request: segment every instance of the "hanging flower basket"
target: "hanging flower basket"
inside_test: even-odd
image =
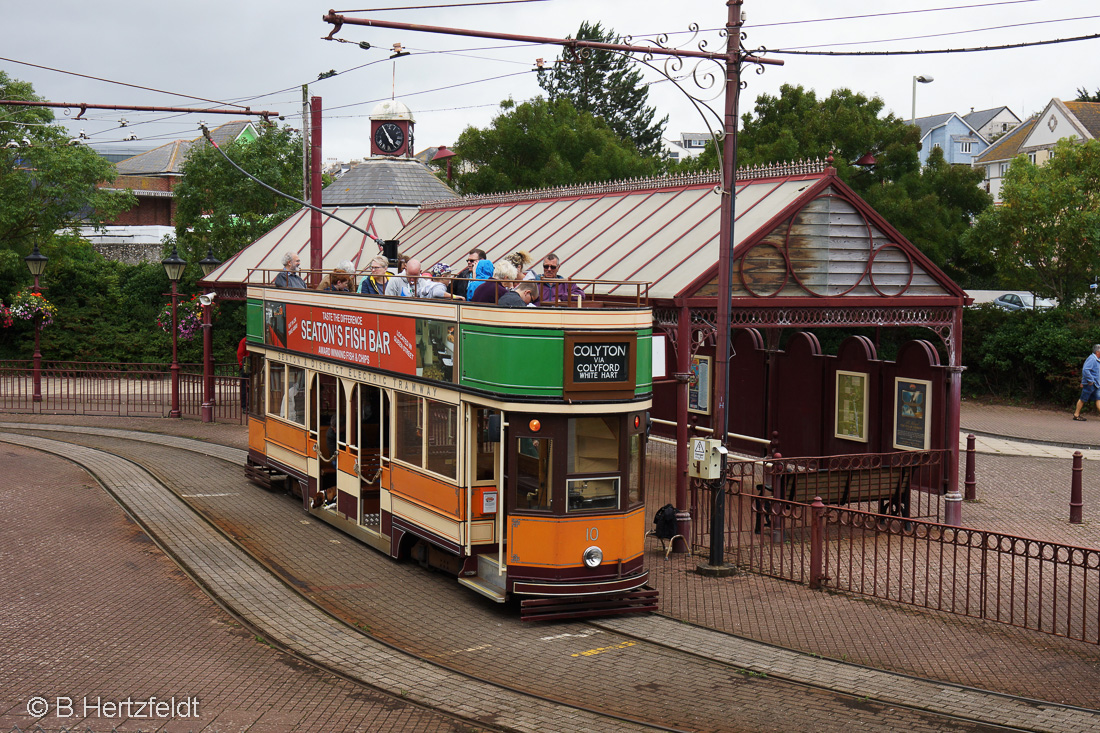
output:
[[[178,338],[185,341],[192,339],[201,333],[202,325],[202,307],[197,293],[188,300],[181,300],[177,302],[177,326]],[[172,320],[171,305],[170,301],[160,312],[156,320],[157,326],[170,335]],[[212,306],[212,320],[217,316],[218,306],[215,302]]]
[[[10,311],[4,304],[2,300],[0,300],[0,328],[6,328],[12,326],[13,322]]]
[[[17,318],[25,320],[33,320],[37,317],[41,316],[40,327],[44,327],[52,324],[57,313],[57,308],[40,294],[25,289],[16,294],[8,311],[10,315],[8,322],[10,325],[10,318]]]

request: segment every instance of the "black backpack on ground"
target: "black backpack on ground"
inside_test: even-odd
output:
[[[671,504],[666,504],[657,511],[654,516],[655,534],[659,539],[670,539],[677,535],[676,516],[676,508]]]

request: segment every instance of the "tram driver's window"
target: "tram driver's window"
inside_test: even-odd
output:
[[[395,416],[395,438],[393,454],[393,458],[423,468],[423,414],[421,408],[422,401],[418,396],[397,393],[394,400]]]
[[[305,370],[299,367],[287,366],[287,419],[305,426],[306,410],[306,391]]]
[[[517,492],[515,505],[518,509],[533,510],[551,510],[551,479],[552,439],[521,437],[517,439]]]
[[[618,509],[620,484],[619,469],[620,433],[621,419],[616,415],[569,419],[568,425],[568,446],[567,511]]]
[[[249,413],[258,416],[263,416],[265,412],[264,403],[266,392],[265,367],[265,360],[263,356],[258,354],[250,354],[245,363],[249,365],[248,378],[248,403]]]
[[[285,387],[285,369],[284,365],[276,363],[270,363],[269,372],[268,412],[281,417],[285,417],[285,403],[284,399]]]
[[[499,415],[498,411],[478,407],[475,412],[476,440],[469,441],[475,453],[473,459],[475,470],[475,482],[496,481],[498,461],[499,435],[489,436],[489,421],[491,415]]]

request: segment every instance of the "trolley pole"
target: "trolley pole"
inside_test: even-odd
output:
[[[724,447],[728,439],[729,365],[731,315],[732,252],[735,245],[735,232],[738,104],[740,87],[742,0],[728,0],[725,104],[724,117],[722,192],[723,198],[720,221],[717,302],[717,322],[715,369],[715,411],[713,427],[716,436]],[[727,480],[727,455],[723,449],[720,477],[716,485],[712,509],[711,538],[709,565],[713,568],[724,567],[725,517],[724,499]]]

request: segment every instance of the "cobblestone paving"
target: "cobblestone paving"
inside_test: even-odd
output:
[[[385,730],[467,731],[471,725],[339,678],[263,644],[206,596],[119,508],[94,480],[71,462],[4,442],[0,447],[0,475],[4,490],[0,511],[0,588],[0,680],[0,732],[40,725],[43,729],[152,730],[165,722],[113,713],[99,702],[131,699],[189,700],[166,730],[242,731]],[[46,698],[47,715],[31,716],[27,707],[36,696]],[[71,698],[71,711],[63,699],[58,710],[57,698]],[[146,715],[138,707],[129,707],[134,716]]]

